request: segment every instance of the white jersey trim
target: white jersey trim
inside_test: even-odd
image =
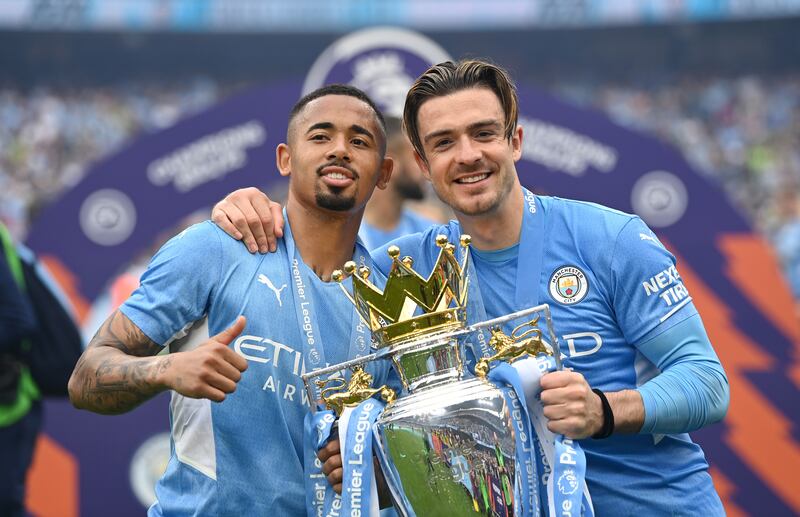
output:
[[[688,303],[692,300],[691,295],[682,301],[666,314],[660,318],[659,322],[663,322],[670,317]]]
[[[173,391],[170,406],[172,418],[172,437],[177,458],[180,462],[192,467],[204,475],[216,481],[216,454],[211,409],[211,401],[207,399],[192,399]],[[191,331],[187,334],[184,328],[184,338],[170,342],[170,352],[192,350],[209,338],[207,317],[193,324]]]

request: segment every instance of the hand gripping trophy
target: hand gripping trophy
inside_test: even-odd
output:
[[[547,485],[541,481],[542,468],[551,473],[534,417],[529,416],[522,389],[506,377],[513,362],[526,357],[555,369],[561,368],[558,344],[546,304],[469,326],[466,321],[469,280],[469,235],[461,236],[461,263],[456,257],[456,247],[441,234],[436,240],[440,251],[432,273],[425,279],[413,269],[412,257],[400,257],[400,249],[393,245],[388,251],[393,263],[383,292],[369,281],[370,269],[349,262],[332,277],[340,283],[347,275],[353,276],[353,293],[341,287],[370,328],[375,354],[308,373],[303,376],[310,399],[332,410],[340,418],[339,435],[342,440],[344,479],[340,510],[342,515],[370,515],[369,508],[361,508],[366,498],[362,472],[349,467],[364,465],[364,448],[374,441],[374,449],[397,511],[404,516],[449,515],[540,515],[541,508],[547,509]],[[402,386],[398,395],[388,386],[371,387],[372,377],[362,369],[365,362],[390,360]],[[476,361],[474,375],[465,367],[464,344],[486,329],[490,332],[489,344],[496,353]],[[525,317],[526,321],[507,335],[500,324]],[[547,346],[537,325],[543,313],[551,343]],[[350,381],[337,377],[320,380],[323,376],[351,368]],[[549,462],[553,465],[553,442],[551,434]],[[352,409],[368,408],[354,416]],[[326,514],[310,508],[309,514]],[[567,491],[579,488],[573,483]]]

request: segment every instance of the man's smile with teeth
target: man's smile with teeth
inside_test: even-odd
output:
[[[456,181],[459,183],[474,183],[482,180],[488,177],[489,173],[482,173],[460,178]]]

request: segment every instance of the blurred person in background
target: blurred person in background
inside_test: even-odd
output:
[[[798,302],[795,307],[795,313],[800,321],[800,190],[795,187],[789,186],[781,190],[776,201],[776,225],[771,236],[771,239],[783,267],[784,274],[789,284],[795,299]]]
[[[35,442],[42,423],[42,407],[38,390],[27,367],[21,359],[23,343],[34,335],[36,328],[36,319],[30,299],[20,290],[18,278],[22,273],[11,254],[15,253],[9,233],[4,225],[0,224],[0,459],[0,515],[12,517],[25,515],[24,510],[25,482],[27,472],[32,460]]]
[[[423,231],[433,224],[438,222],[421,215],[408,207],[407,201],[420,201],[426,198],[427,181],[415,160],[413,148],[402,130],[402,121],[391,116],[387,121],[387,154],[394,159],[393,175],[386,190],[376,190],[367,205],[359,234],[367,249],[375,249],[401,236]]]

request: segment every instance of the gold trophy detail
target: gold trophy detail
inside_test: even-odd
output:
[[[412,257],[401,257],[398,246],[387,248],[393,262],[383,291],[369,281],[370,270],[351,261],[332,274],[371,331],[376,352],[369,357],[350,361],[304,375],[307,389],[311,395],[310,379],[352,367],[353,373],[349,381],[339,378],[315,381],[322,402],[339,416],[344,409],[379,394],[387,404],[374,424],[377,454],[396,508],[401,515],[474,515],[492,513],[516,515],[518,510],[514,493],[525,481],[522,465],[517,465],[515,430],[510,407],[501,390],[486,377],[493,361],[515,361],[527,355],[551,354],[538,327],[539,316],[518,326],[508,335],[495,325],[539,311],[544,312],[554,350],[559,349],[550,319],[548,306],[542,305],[467,327],[468,268],[470,236],[462,235],[459,243],[464,253],[460,263],[454,254],[456,247],[443,234],[435,239],[440,251],[430,275],[426,278],[414,271]],[[464,339],[480,328],[491,328],[489,344],[497,353],[476,362],[476,377],[465,371],[463,357]],[[404,387],[399,395],[386,386],[371,388],[373,377],[363,369],[362,362],[391,359]],[[506,479],[501,488],[502,496],[489,501],[487,495],[496,489],[480,484],[494,479]],[[348,292],[341,283],[347,275],[352,276],[353,292]]]

